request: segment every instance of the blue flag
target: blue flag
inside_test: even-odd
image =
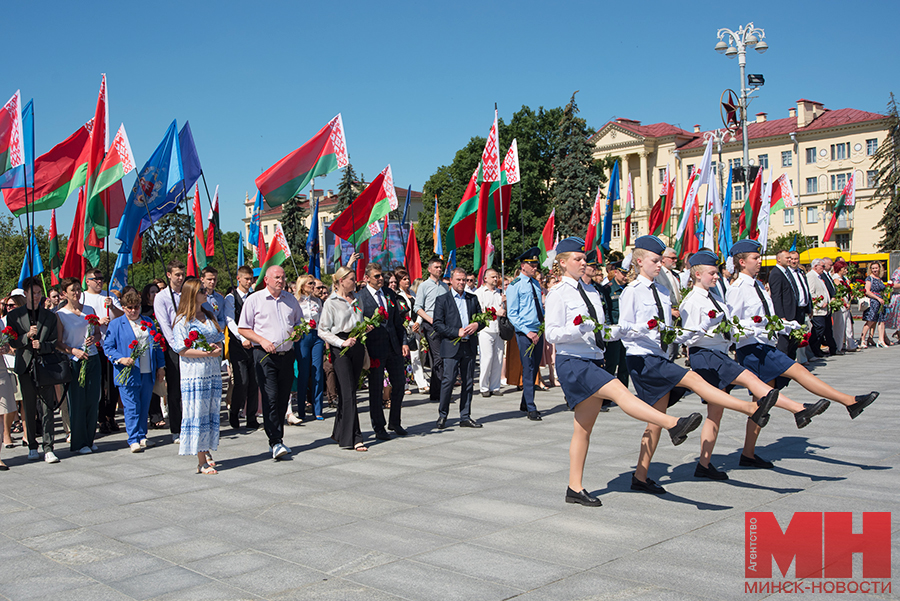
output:
[[[243,233],[239,231],[239,241],[237,255],[237,264],[238,268],[245,264],[245,250],[244,246]]]
[[[791,251],[789,252],[796,252],[797,250],[797,246],[798,238],[797,234],[795,234],[793,240],[792,245],[789,250]]]
[[[260,228],[260,217],[263,210],[263,197],[260,191],[258,190],[251,216],[248,233],[248,243],[254,248],[258,248],[259,244]],[[266,257],[259,257],[260,264],[264,261]]]
[[[401,239],[405,240],[407,236],[406,230],[404,230],[408,215],[408,211],[410,206],[411,200],[411,186],[412,185],[408,186],[405,203],[403,214],[400,223],[400,231]]]
[[[722,216],[719,231],[718,243],[721,256],[727,258],[733,245],[732,238],[731,212],[732,208],[732,170],[729,166],[729,173],[723,205]]]
[[[125,207],[116,235],[121,242],[119,253],[131,253],[133,243],[142,226],[142,221],[147,218],[148,211],[152,211],[166,200],[166,191],[170,189],[173,177],[177,182],[181,179],[177,147],[179,146],[175,143],[176,123],[173,119],[162,141],[139,173]]]
[[[33,109],[33,100],[31,100],[22,108],[23,144],[25,153],[24,164],[18,167],[12,169],[0,175],[0,188],[22,188],[26,187],[26,179],[28,185],[33,187],[34,183],[34,132]]]
[[[115,266],[109,282],[109,290],[119,292],[127,285],[127,279],[128,269],[133,260],[131,252],[127,252],[118,254]]]
[[[318,217],[319,201],[317,197],[313,215],[306,243],[306,249],[309,259],[309,264],[307,268],[307,273],[314,275],[317,279],[321,278]]]
[[[42,273],[44,269],[41,257],[39,252],[37,240],[32,228],[29,247],[26,251],[19,277],[18,286],[22,289],[25,279]]]
[[[201,166],[189,124],[187,121],[178,135],[178,143],[175,147],[178,169],[177,174],[171,169],[165,199],[161,201],[155,206],[151,207],[149,216],[145,215],[141,224],[141,232],[145,231],[154,223],[166,214],[175,210],[201,176]]]
[[[456,267],[456,249],[453,249],[450,253],[448,258],[446,270],[443,277],[448,278],[450,277],[452,272]]]
[[[606,212],[604,218],[601,245],[604,254],[608,253],[610,249],[611,236],[612,230],[612,220],[613,206],[614,202],[619,200],[620,195],[619,188],[619,162],[617,158],[614,164],[612,171],[608,188]]]

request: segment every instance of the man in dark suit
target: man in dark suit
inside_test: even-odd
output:
[[[383,308],[387,315],[387,320],[367,335],[366,346],[372,365],[369,371],[369,411],[372,425],[377,440],[390,440],[390,436],[385,429],[385,418],[383,408],[383,394],[384,372],[386,367],[391,388],[390,410],[387,428],[400,436],[405,436],[408,432],[401,426],[401,410],[405,387],[405,358],[409,355],[409,351],[403,319],[395,293],[384,285],[384,279],[381,266],[377,263],[368,263],[366,267],[366,284],[358,293],[364,315],[367,319]]]
[[[444,362],[444,369],[441,384],[439,411],[439,417],[436,424],[438,429],[445,429],[457,368],[462,382],[459,404],[460,418],[459,426],[478,428],[483,426],[471,417],[470,411],[474,385],[474,372],[477,344],[476,332],[483,326],[471,322],[471,318],[480,311],[480,304],[476,296],[465,291],[466,281],[466,271],[457,267],[451,274],[451,292],[438,297],[435,302],[433,325],[434,329],[441,338],[441,352]],[[456,344],[452,342],[459,337],[464,338]]]
[[[796,281],[791,272],[790,250],[780,250],[776,255],[776,265],[769,273],[768,282],[770,289],[774,312],[778,316],[785,320],[792,320],[802,323],[803,319],[799,306],[800,292]],[[788,336],[779,334],[776,348],[786,354],[792,359],[796,359],[798,344],[791,341]]]
[[[36,355],[46,355],[54,352],[58,337],[57,316],[44,306],[41,282],[36,278],[26,278],[23,287],[26,297],[26,305],[14,310],[7,315],[7,325],[13,328],[18,336],[9,343],[15,350],[15,361],[13,370],[19,377],[23,402],[24,414],[23,420],[28,426],[29,460],[39,460],[34,424],[36,419],[37,403],[41,402],[42,445],[46,462],[55,464],[59,461],[53,452],[54,440],[54,414],[56,406],[55,386],[37,387],[34,378],[34,359]]]

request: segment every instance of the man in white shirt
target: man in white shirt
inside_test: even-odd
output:
[[[228,347],[233,379],[231,402],[229,409],[229,423],[234,430],[240,428],[240,411],[245,410],[246,429],[257,429],[259,425],[256,415],[258,406],[258,385],[252,355],[252,344],[250,340],[240,335],[238,325],[244,303],[252,291],[251,287],[254,281],[252,268],[243,264],[237,271],[237,287],[225,297],[223,310],[227,326]]]
[[[82,304],[92,308],[101,321],[98,334],[100,340],[105,338],[108,325],[111,320],[124,314],[116,297],[110,295],[103,287],[105,279],[101,270],[94,268],[87,271],[85,277],[87,286],[82,298]],[[100,346],[101,382],[101,396],[98,409],[98,431],[103,434],[119,431],[119,427],[115,419],[116,410],[119,402],[119,392],[113,381],[112,368]]]
[[[165,365],[169,427],[174,443],[179,441],[182,415],[181,400],[180,357],[173,349],[174,345],[173,324],[186,274],[184,263],[178,260],[173,260],[167,265],[166,274],[169,284],[167,288],[159,291],[154,300],[154,313],[167,343],[167,348],[165,354]]]
[[[476,279],[477,279],[475,274],[467,274],[466,281],[466,291],[470,293],[475,294],[478,288],[476,284]]]
[[[489,397],[494,394],[501,395],[500,386],[501,368],[505,342],[500,338],[498,321],[494,320],[486,327],[478,332],[480,383],[480,390],[483,397]],[[496,309],[498,317],[505,314],[504,306],[505,297],[498,287],[500,276],[498,272],[492,268],[486,270],[484,274],[484,285],[474,292],[483,312],[490,308]]]
[[[667,246],[662,255],[662,267],[659,274],[654,281],[659,285],[663,285],[669,291],[672,304],[671,312],[673,319],[673,323],[681,317],[678,308],[682,300],[681,291],[681,273],[675,269],[677,262],[677,254],[675,250]],[[666,352],[669,359],[673,360],[677,358],[679,349],[681,345],[670,344]]]

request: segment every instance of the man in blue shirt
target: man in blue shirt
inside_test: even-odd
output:
[[[515,330],[522,366],[523,395],[519,410],[527,412],[528,420],[541,421],[540,413],[537,409],[534,401],[535,381],[543,351],[544,342],[542,329],[544,320],[544,312],[542,300],[542,288],[536,277],[539,273],[538,259],[541,251],[536,247],[532,247],[517,258],[521,264],[521,274],[509,287],[507,294],[507,315]],[[530,353],[527,349],[533,344],[535,345]]]

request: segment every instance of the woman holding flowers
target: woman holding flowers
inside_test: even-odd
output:
[[[864,324],[860,341],[859,348],[867,348],[869,339],[874,336],[877,327],[878,340],[875,345],[882,348],[889,345],[885,339],[885,326],[884,295],[887,287],[882,280],[882,271],[880,263],[872,260],[868,266],[865,284],[865,296],[869,301],[869,307],[865,311],[863,315]]]
[[[736,271],[732,285],[728,290],[726,299],[732,313],[747,332],[736,345],[735,360],[755,374],[759,379],[772,385],[777,377],[784,377],[795,381],[808,391],[815,395],[846,406],[851,418],[855,419],[864,409],[876,399],[879,393],[874,391],[866,395],[853,396],[840,392],[819,379],[775,347],[775,340],[779,333],[788,334],[800,326],[795,322],[783,321],[773,313],[772,300],[755,278],[761,267],[760,243],[753,240],[741,240],[730,249]],[[773,464],[754,455],[752,458],[742,454],[739,464],[747,467],[772,468]]]
[[[580,285],[580,280],[585,271],[586,259],[583,239],[572,237],[558,243],[555,269],[561,271],[561,281],[547,295],[544,333],[548,342],[556,346],[558,375],[568,405],[574,412],[574,430],[569,449],[570,463],[566,502],[592,507],[600,507],[601,501],[587,492],[582,485],[583,473],[593,426],[605,398],[614,401],[630,416],[668,430],[674,444],[679,444],[685,440],[688,433],[698,427],[703,419],[698,412],[682,418],[669,416],[646,405],[628,391],[622,383],[602,367],[606,341],[619,339],[628,329],[613,325],[606,332],[601,297],[593,287]]]
[[[312,402],[314,416],[316,420],[323,420],[324,373],[323,366],[324,342],[318,335],[317,328],[323,305],[322,301],[315,296],[315,277],[310,274],[299,277],[296,283],[296,296],[308,325],[310,331],[294,344],[298,364],[297,391],[298,412],[302,419],[305,414],[305,409],[308,385],[311,378],[313,391]]]
[[[64,278],[60,284],[67,304],[56,312],[59,326],[57,349],[68,355],[72,363],[73,378],[69,386],[67,395],[70,425],[70,451],[88,454],[95,450],[94,441],[97,428],[101,381],[101,366],[98,354],[99,334],[95,334],[99,325],[98,317],[90,306],[83,306],[81,302],[82,294],[82,287],[78,278]]]
[[[892,290],[891,302],[886,311],[885,326],[887,328],[896,329],[893,335],[900,343],[900,266],[891,273],[891,276],[889,285]]]
[[[224,336],[214,315],[202,306],[206,301],[206,294],[200,280],[192,279],[184,283],[178,308],[173,325],[173,348],[180,356],[182,415],[179,455],[196,455],[198,460],[197,473],[216,474],[216,465],[209,451],[217,450],[219,439],[219,419],[222,391],[220,364]]]
[[[833,336],[835,341],[838,353],[857,350],[857,344],[853,332],[853,321],[851,315],[850,306],[853,299],[852,287],[847,277],[848,271],[848,264],[840,258],[834,262],[831,276],[833,279],[836,292],[835,297],[831,299]]]
[[[356,394],[365,356],[364,334],[374,328],[364,324],[362,307],[356,295],[356,278],[354,270],[342,265],[333,275],[334,291],[324,304],[319,325],[319,336],[331,346],[333,367],[338,380],[339,400],[332,436],[341,448],[364,452],[368,450],[363,441],[358,415]]]
[[[130,290],[120,297],[124,315],[111,320],[103,346],[106,356],[113,365],[115,383],[118,387],[123,408],[128,443],[132,454],[153,446],[147,439],[150,402],[155,381],[164,381],[164,340],[162,334],[157,331],[151,317],[141,314],[141,295],[134,290]]]

